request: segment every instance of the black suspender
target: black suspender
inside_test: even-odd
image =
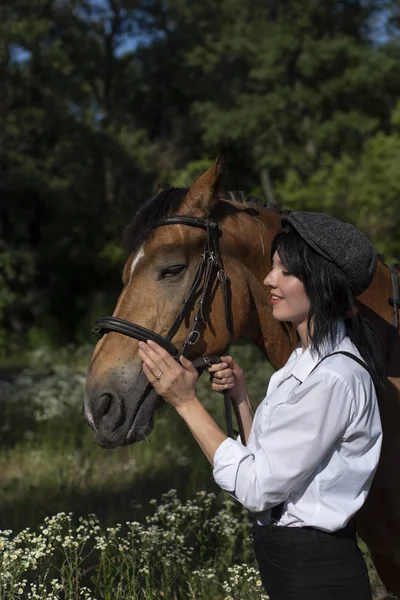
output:
[[[352,353],[345,351],[336,351],[338,352],[334,352],[327,355],[323,358],[317,364],[310,373],[310,374],[315,371],[315,370],[325,359],[329,357],[337,354],[341,354],[346,356],[354,360],[355,361],[367,370],[367,372],[371,375],[370,371],[368,367],[365,362]]]
[[[324,360],[330,356],[338,354],[342,354],[355,361],[368,371],[367,372],[371,375],[370,371],[366,363],[355,355],[349,352],[345,351],[337,351],[327,355],[318,362],[312,370],[309,375],[315,371],[315,370]],[[277,523],[281,519],[284,503],[282,503],[272,508],[271,513],[271,524],[273,525]]]

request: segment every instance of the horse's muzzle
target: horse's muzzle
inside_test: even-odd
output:
[[[96,442],[105,449],[134,443],[143,439],[151,432],[154,424],[154,413],[157,407],[161,404],[161,400],[154,391],[142,373],[131,386],[121,385],[116,378],[105,385],[98,385],[91,386],[89,381],[86,390],[84,399],[83,416],[93,431]]]

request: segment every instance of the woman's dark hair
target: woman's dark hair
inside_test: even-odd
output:
[[[337,334],[337,319],[344,319],[347,335],[357,348],[369,369],[378,397],[382,394],[386,384],[385,371],[385,365],[379,342],[373,329],[369,322],[363,319],[358,312],[354,315],[355,297],[343,273],[337,266],[314,251],[297,233],[290,225],[286,225],[276,236],[273,241],[271,251],[271,258],[277,250],[281,260],[288,272],[302,281],[307,295],[310,301],[310,308],[307,325],[311,341],[310,350],[321,356],[322,346],[328,341],[333,344]],[[313,320],[312,335],[310,325]]]

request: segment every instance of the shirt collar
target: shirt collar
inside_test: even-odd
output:
[[[304,351],[292,370],[292,375],[301,382],[303,382],[321,360],[335,349],[339,345],[346,335],[346,329],[343,320],[337,320],[337,330],[335,338],[331,343],[328,341],[323,344],[320,349],[320,353],[311,352],[309,347]],[[301,341],[300,343],[300,349],[301,347]]]

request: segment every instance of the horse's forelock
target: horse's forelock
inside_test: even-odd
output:
[[[142,205],[134,216],[131,222],[125,229],[123,239],[124,245],[130,253],[135,252],[141,247],[148,238],[156,222],[169,214],[173,214],[178,210],[181,203],[188,190],[183,188],[171,188],[160,192],[151,198]]]

